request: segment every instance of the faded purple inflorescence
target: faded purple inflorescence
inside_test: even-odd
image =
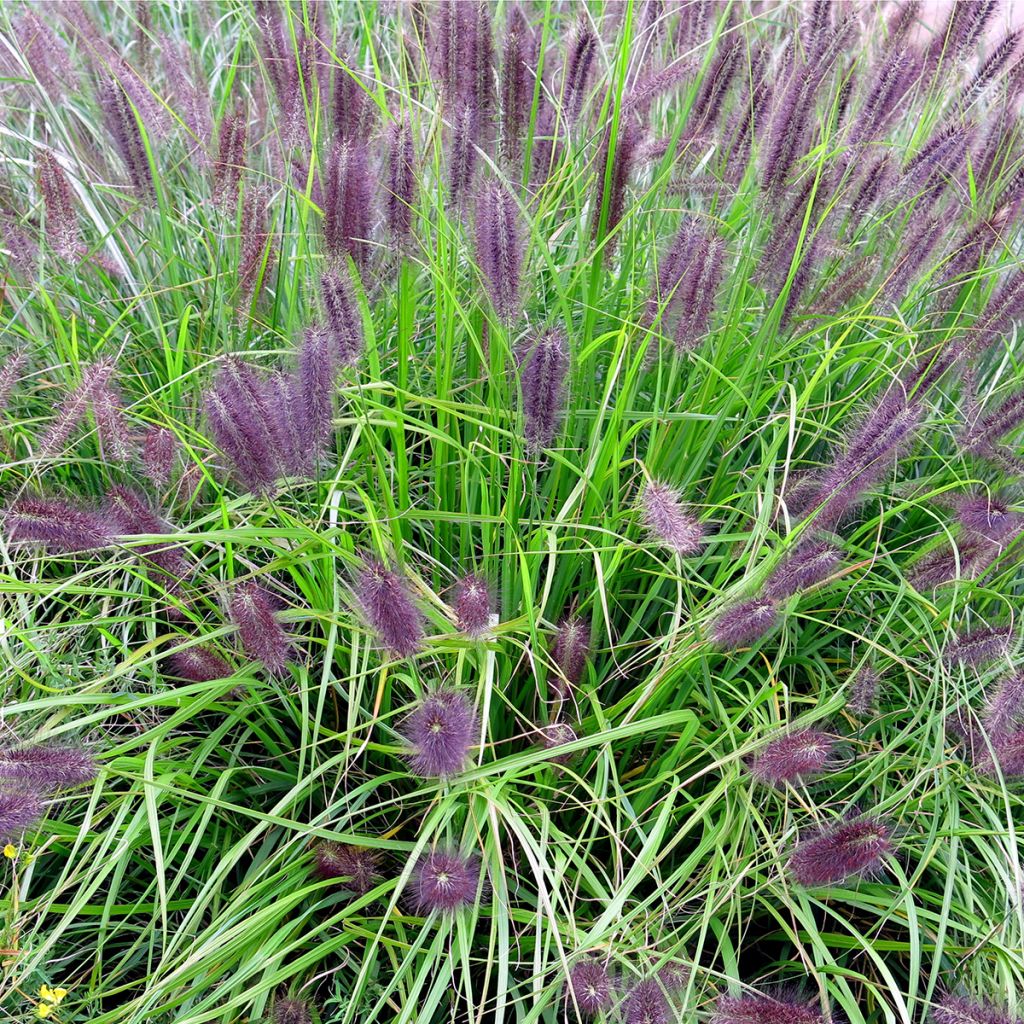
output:
[[[957,506],[958,517],[964,529],[993,542],[1005,541],[1019,532],[1024,524],[1021,515],[1010,510],[1006,503],[984,494],[963,499]]]
[[[550,759],[556,763],[563,764],[568,763],[573,757],[572,752],[558,752],[561,747],[578,739],[575,729],[566,722],[557,721],[541,727],[538,730],[543,747],[551,752]]]
[[[570,970],[564,985],[566,1002],[586,1016],[595,1016],[610,1005],[613,997],[612,981],[606,966],[595,959],[585,959],[576,963]]]
[[[79,250],[79,237],[74,202],[74,194],[68,177],[54,154],[47,149],[40,154],[38,177],[46,214],[46,233],[55,254],[63,260],[76,260]]]
[[[750,773],[760,782],[775,785],[810,778],[826,770],[834,754],[837,741],[835,737],[816,729],[802,729],[784,735],[770,742],[755,755],[750,763]]]
[[[498,181],[490,180],[483,183],[477,196],[476,217],[476,252],[478,264],[484,277],[493,306],[499,318],[509,323],[519,311],[520,278],[523,246],[518,220],[518,209],[514,198],[507,188]]]
[[[475,902],[481,879],[481,864],[477,855],[463,855],[458,850],[447,848],[437,848],[423,854],[412,876],[412,893],[414,904],[418,912],[424,915],[434,912],[445,914],[452,913]]]
[[[699,549],[703,536],[703,528],[699,520],[685,512],[682,507],[678,491],[661,482],[651,481],[644,489],[640,503],[644,521],[655,539],[680,555],[691,554]]]
[[[307,1003],[302,1000],[290,998],[275,998],[273,1005],[272,1014],[273,1024],[311,1024],[311,1015]]]
[[[44,812],[45,806],[39,794],[20,789],[8,791],[0,791],[0,842],[5,843],[17,839],[19,835],[37,822]]]
[[[290,641],[277,619],[274,600],[266,590],[254,581],[245,581],[235,585],[229,598],[229,607],[231,618],[238,630],[243,649],[248,657],[259,662],[271,673],[279,674],[284,671],[293,653]]]
[[[950,641],[943,652],[943,660],[949,665],[966,665],[975,667],[983,665],[1000,657],[1005,654],[1010,644],[1012,633],[1010,627],[982,627],[957,635]]]
[[[406,580],[389,570],[379,560],[368,558],[356,580],[356,594],[368,622],[388,651],[401,657],[408,657],[416,653],[422,646],[424,632],[422,615],[410,596]]]
[[[983,718],[983,724],[989,736],[999,738],[1008,735],[1024,716],[1024,670],[1008,676],[999,681],[994,691],[986,703]]]
[[[752,993],[740,996],[723,995],[717,1000],[711,1024],[825,1024],[826,1018],[819,1007],[795,994],[781,994],[774,996],[761,993]]]
[[[323,226],[325,246],[328,256],[339,265],[348,254],[358,266],[364,265],[369,255],[374,191],[368,146],[359,139],[334,144],[324,171],[324,215]]]
[[[779,618],[778,609],[774,602],[756,598],[733,605],[722,612],[712,625],[711,638],[714,645],[724,650],[734,650],[751,644],[762,638],[777,625]]]
[[[481,635],[489,626],[491,611],[490,607],[491,603],[487,581],[477,574],[469,573],[459,579],[454,586],[452,604],[460,630],[470,636],[475,637]]]
[[[150,508],[145,498],[139,493],[127,487],[116,485],[108,491],[106,513],[119,534],[126,536],[162,534],[168,532],[168,524]],[[180,549],[167,545],[145,543],[131,547],[134,554],[150,564],[169,589],[177,590],[181,582],[189,573],[188,565]]]
[[[317,844],[314,854],[316,871],[323,879],[344,879],[346,888],[357,894],[362,895],[373,889],[381,878],[377,853],[372,848],[343,844],[331,841],[323,841]]]
[[[0,778],[19,781],[43,792],[92,781],[98,769],[92,756],[86,749],[76,747],[38,745],[0,750]]]
[[[389,231],[403,249],[408,248],[412,238],[413,217],[417,194],[417,172],[415,148],[411,122],[406,117],[394,122],[389,128],[387,134],[385,193],[385,217]]]
[[[196,646],[172,653],[168,658],[170,673],[177,678],[199,683],[228,677],[233,674],[233,670],[227,662],[208,648]]]
[[[1011,1017],[1006,1011],[987,1001],[980,1002],[950,993],[945,993],[938,996],[931,1014],[932,1024],[1022,1024],[1022,1019]]]
[[[775,568],[765,584],[763,591],[766,597],[775,600],[782,600],[802,591],[826,578],[833,571],[840,559],[840,554],[836,548],[824,541],[812,541],[798,547],[796,551]]]
[[[402,734],[410,748],[409,763],[414,773],[427,778],[446,778],[456,775],[465,767],[470,750],[479,738],[480,723],[474,706],[466,696],[459,692],[442,690],[429,695],[408,717],[403,725]]]
[[[893,852],[892,833],[891,827],[881,819],[870,817],[852,817],[836,825],[819,829],[798,843],[789,860],[789,869],[798,884],[808,886],[823,885],[871,873]]]
[[[362,318],[355,295],[351,275],[347,266],[341,265],[337,271],[325,274],[321,280],[321,292],[325,313],[324,327],[339,365],[346,366],[354,364],[362,354],[365,345]]]
[[[92,511],[80,508],[62,499],[23,497],[10,506],[5,515],[5,531],[10,543],[38,543],[55,552],[78,552],[104,547],[111,543],[113,535],[112,525],[106,517]]]
[[[551,444],[564,415],[565,399],[565,383],[569,368],[569,349],[565,333],[556,328],[548,331],[535,340],[524,354],[520,364],[521,384],[526,437],[531,446],[538,448]]]
[[[624,1024],[669,1024],[672,1018],[672,1011],[663,989],[657,979],[650,978],[637,982],[627,994],[622,1006]]]
[[[850,685],[847,704],[851,713],[862,716],[870,714],[874,707],[881,675],[873,666],[866,665],[857,672]]]
[[[218,152],[214,167],[213,195],[215,205],[227,212],[233,212],[237,205],[242,173],[245,169],[248,117],[248,111],[240,100],[232,111],[225,114],[219,127]]]
[[[565,698],[573,686],[577,685],[582,677],[586,667],[590,643],[590,623],[574,613],[562,619],[558,626],[551,649],[551,653],[554,666],[549,684],[557,698]]]
[[[142,447],[142,461],[144,474],[156,485],[165,486],[171,479],[177,459],[178,445],[177,439],[173,432],[163,427],[152,426],[143,434]]]

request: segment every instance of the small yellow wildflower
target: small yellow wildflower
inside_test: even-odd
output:
[[[39,1002],[36,1007],[36,1016],[41,1019],[44,1019],[50,1016],[54,1008],[52,1004],[45,1002]]]
[[[39,999],[52,1004],[55,1006],[60,1004],[67,994],[67,990],[63,988],[50,989],[45,983],[40,987],[39,994]]]
[[[17,847],[9,843],[4,846],[3,851],[4,856],[9,859],[16,859],[18,855],[18,851]]]

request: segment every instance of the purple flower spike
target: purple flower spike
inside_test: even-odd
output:
[[[345,888],[359,895],[363,895],[375,887],[380,879],[379,862],[376,851],[369,848],[342,844],[331,841],[323,841],[317,844],[315,851],[315,866],[317,874],[324,879],[345,879]]]
[[[170,480],[175,467],[178,445],[176,436],[170,430],[157,426],[152,426],[144,433],[142,445],[142,460],[144,474],[157,486],[165,486]]]
[[[288,998],[276,998],[273,1004],[272,1016],[273,1024],[311,1024],[311,1016],[307,1004],[303,1000]]]
[[[356,581],[356,593],[370,627],[376,632],[387,650],[400,657],[410,657],[421,649],[423,638],[423,618],[409,594],[406,582],[375,559],[367,559]]]
[[[521,383],[526,439],[533,448],[548,446],[553,440],[563,417],[565,404],[565,383],[569,368],[569,350],[565,335],[561,330],[555,329],[540,336],[521,360]]]
[[[866,875],[877,869],[883,860],[893,852],[892,833],[890,826],[878,818],[858,817],[845,820],[836,825],[816,830],[812,835],[798,843],[789,860],[789,870],[800,885],[815,886],[841,882],[850,877]]]
[[[966,737],[968,745],[972,750],[975,767],[984,774],[994,777],[1001,773],[1004,778],[1018,778],[1024,775],[1024,730],[1020,729],[992,738],[991,749],[968,731]]]
[[[235,585],[229,603],[231,617],[238,630],[243,649],[248,657],[259,662],[272,674],[281,674],[292,657],[292,649],[286,633],[277,620],[274,607],[275,603],[268,591],[255,582],[247,581]]]
[[[512,321],[519,310],[520,276],[523,253],[523,246],[518,220],[518,208],[512,195],[501,183],[492,180],[482,184],[477,198],[476,217],[476,251],[478,264],[485,279],[493,306],[499,318],[507,323]]]
[[[357,362],[363,351],[365,344],[362,316],[356,299],[350,272],[346,266],[341,266],[337,272],[325,274],[321,280],[321,293],[324,307],[326,331],[330,339],[339,365],[348,366]]]
[[[77,256],[79,245],[77,221],[74,204],[74,193],[67,175],[52,152],[44,150],[39,157],[39,186],[43,197],[46,214],[46,228],[54,253],[64,261],[73,260]]]
[[[552,673],[550,683],[557,698],[564,699],[572,687],[577,685],[582,677],[587,664],[590,642],[590,623],[575,614],[562,619],[557,629],[551,651],[555,668]]]
[[[752,644],[761,639],[775,627],[779,620],[778,608],[773,602],[757,598],[736,604],[725,610],[715,621],[712,627],[711,636],[714,645],[723,650],[735,650]]]
[[[947,646],[943,653],[943,660],[949,665],[963,665],[978,667],[996,659],[1006,653],[1011,640],[1011,630],[1007,627],[983,627],[956,636]]]
[[[761,993],[754,993],[738,997],[722,996],[717,1000],[715,1012],[711,1019],[711,1024],[824,1024],[826,1019],[821,1010],[810,1002],[795,995],[783,994],[772,996]]]
[[[750,763],[750,772],[759,782],[775,785],[807,779],[825,771],[834,753],[836,745],[836,738],[817,729],[802,729],[777,738],[760,750]]]
[[[851,713],[861,716],[869,714],[874,708],[879,683],[881,677],[879,672],[871,666],[864,666],[857,674],[850,686],[847,706]]]
[[[52,552],[72,553],[105,547],[112,542],[112,526],[106,518],[94,512],[78,508],[64,500],[26,497],[18,500],[8,510],[5,517],[5,526],[8,539],[11,543],[39,543]]]
[[[574,122],[580,113],[597,56],[598,39],[588,19],[582,17],[578,20],[567,47],[567,54],[565,60],[562,100],[565,119],[570,123]]]
[[[661,986],[656,979],[646,979],[633,986],[623,1003],[623,1018],[626,1024],[669,1024],[672,1016],[668,1001]]]
[[[198,646],[175,652],[168,657],[170,674],[186,681],[200,683],[228,677],[234,673],[229,664],[208,648]]]
[[[474,706],[463,694],[453,691],[438,691],[426,698],[408,717],[403,725],[402,734],[411,749],[409,759],[410,767],[419,776],[429,778],[448,778],[457,774],[465,767],[470,750],[479,737],[480,722]]]
[[[932,1011],[931,1020],[934,1024],[1022,1024],[1021,1018],[1013,1018],[990,1002],[977,1002],[948,992],[939,996]]]
[[[550,760],[559,764],[567,764],[573,756],[572,752],[557,753],[559,748],[578,739],[576,732],[567,722],[554,722],[538,729],[543,747],[551,752]]]
[[[0,842],[6,843],[17,839],[21,833],[28,829],[42,817],[46,809],[39,793],[18,790],[5,792],[0,791]]]
[[[565,982],[564,990],[567,1004],[587,1016],[595,1016],[610,1005],[613,997],[612,982],[607,968],[596,959],[584,959],[575,964],[570,970]]]
[[[464,576],[455,584],[452,604],[460,630],[472,637],[477,637],[486,631],[489,625],[491,612],[491,603],[489,589],[486,581],[478,575],[471,573]]]
[[[481,866],[479,858],[475,855],[463,856],[458,850],[446,848],[436,848],[423,856],[412,877],[412,894],[416,910],[424,916],[432,912],[450,914],[475,903],[481,880]]]
[[[218,154],[214,166],[213,198],[215,206],[227,212],[234,212],[237,205],[242,172],[245,168],[248,114],[243,103],[237,102],[233,112],[225,114],[219,129]]]
[[[85,749],[65,746],[30,746],[17,749],[0,750],[0,777],[30,784],[35,789],[44,792],[88,782],[95,778],[97,767],[92,757]]]
[[[991,697],[986,703],[983,721],[989,736],[997,738],[1007,735],[1015,725],[1020,722],[1024,708],[1024,672],[1018,672],[1000,681]]]
[[[681,506],[679,492],[661,482],[653,481],[645,487],[641,500],[641,507],[644,520],[654,538],[680,555],[692,554],[700,548],[703,536],[703,528],[699,521],[685,512]]]
[[[773,600],[782,600],[802,591],[826,578],[833,571],[840,559],[840,554],[833,546],[822,541],[813,541],[798,547],[796,551],[775,568],[764,587],[765,596]]]
[[[1005,503],[983,494],[964,499],[958,506],[958,517],[964,529],[991,541],[996,542],[1007,540],[1021,529],[1021,517],[1010,510]]]

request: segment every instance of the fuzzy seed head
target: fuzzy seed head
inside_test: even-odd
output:
[[[627,995],[623,1005],[623,1018],[626,1024],[669,1024],[672,1017],[671,1009],[662,987],[656,979],[645,979],[634,985]]]
[[[245,581],[235,585],[229,598],[229,612],[238,632],[245,654],[252,659],[259,662],[272,674],[282,674],[293,655],[291,644],[275,613],[275,603],[269,592],[254,581]]]
[[[385,218],[389,230],[398,244],[404,249],[408,248],[412,239],[414,210],[417,197],[417,171],[415,147],[411,122],[406,117],[390,126],[386,138]]]
[[[39,794],[18,789],[5,791],[0,790],[0,842],[6,843],[17,839],[22,833],[34,825],[43,815],[45,806]]]
[[[481,866],[479,858],[474,855],[465,856],[455,849],[445,848],[436,848],[423,855],[412,876],[412,892],[414,904],[418,912],[425,916],[433,912],[450,914],[475,903],[481,880]]]
[[[956,635],[943,652],[943,660],[948,665],[965,665],[973,667],[981,666],[1004,655],[1009,647],[1012,636],[1010,627],[981,627],[974,630]]]
[[[570,970],[564,986],[566,1003],[586,1016],[595,1016],[610,1005],[613,997],[612,982],[607,968],[596,959],[585,959],[576,963]]]
[[[337,271],[325,274],[321,280],[321,293],[324,310],[324,329],[331,343],[338,365],[343,367],[355,364],[361,356],[365,346],[362,317],[356,299],[351,275],[347,266],[341,265]]]
[[[173,474],[177,458],[178,448],[177,438],[171,430],[157,426],[152,426],[146,430],[142,442],[142,458],[143,470],[148,479],[158,486],[167,486]]]
[[[978,1002],[950,993],[944,993],[938,997],[931,1014],[932,1024],[1022,1024],[1020,1018],[1013,1018],[1003,1010],[989,1002]]]
[[[403,725],[402,734],[410,749],[409,765],[417,775],[427,778],[449,778],[459,773],[465,767],[470,750],[479,737],[480,724],[475,708],[466,696],[458,692],[441,690],[427,697],[408,717]]]
[[[311,1024],[311,1017],[307,1003],[299,999],[285,998],[278,998],[274,1000],[272,1014],[273,1024]]]
[[[557,697],[565,698],[572,687],[578,685],[586,668],[589,652],[591,627],[587,620],[573,614],[562,619],[557,628],[551,650],[554,667],[551,680],[551,687]]]
[[[823,580],[834,570],[840,559],[840,554],[833,546],[823,541],[814,541],[802,545],[791,555],[775,568],[764,587],[764,595],[773,600],[783,600],[806,589]]]
[[[711,1019],[711,1024],[825,1024],[826,1018],[819,1008],[795,995],[781,995],[774,997],[759,992],[736,997],[724,995],[717,1000],[714,1014]]]
[[[700,548],[703,536],[703,528],[699,521],[684,511],[677,491],[665,484],[653,480],[644,489],[641,499],[641,509],[644,521],[654,539],[680,555],[692,554]]]
[[[112,525],[105,517],[95,512],[79,508],[66,501],[46,498],[23,497],[10,506],[5,517],[5,527],[8,539],[12,544],[39,543],[52,552],[72,553],[105,547],[111,542],[113,534]]]
[[[75,210],[74,193],[67,175],[53,153],[45,149],[40,156],[38,176],[46,213],[46,229],[54,253],[63,260],[71,260],[76,257],[79,245],[79,237]]]
[[[963,500],[958,507],[958,518],[964,529],[991,541],[998,542],[1006,540],[1020,531],[1022,523],[1019,515],[1011,511],[1005,503],[982,494]]]
[[[759,782],[776,786],[810,778],[826,770],[837,746],[835,737],[816,729],[802,729],[782,736],[772,741],[759,751],[750,763],[750,774]]]
[[[381,877],[379,870],[379,859],[375,850],[370,848],[343,844],[331,841],[322,841],[315,847],[315,870],[322,879],[345,879],[345,888],[358,895],[363,895],[375,887]]]
[[[893,852],[892,831],[889,825],[878,818],[858,817],[845,820],[836,825],[817,830],[798,843],[789,860],[789,870],[799,885],[815,886],[841,882],[851,877],[863,876],[877,870],[885,858]]]
[[[987,734],[997,740],[1011,733],[1014,726],[1019,725],[1024,714],[1024,672],[1017,672],[1002,679],[986,703],[983,721]]]
[[[564,415],[566,382],[569,366],[569,351],[567,339],[561,330],[553,329],[540,336],[528,350],[521,362],[520,370],[525,432],[528,443],[534,448],[543,448],[552,442]]]
[[[563,764],[568,763],[574,755],[570,752],[557,753],[559,748],[578,739],[575,729],[566,722],[554,722],[538,728],[541,742],[544,748],[551,751],[550,760],[556,763]]]
[[[867,664],[857,673],[850,686],[847,707],[853,715],[864,716],[870,714],[874,708],[879,684],[881,676],[878,670]]]
[[[424,634],[423,617],[410,596],[406,581],[375,559],[367,559],[356,581],[356,594],[368,623],[386,649],[397,657],[410,657],[421,649]]]
[[[482,185],[478,193],[476,212],[476,251],[478,264],[484,277],[495,312],[506,323],[511,322],[519,310],[520,276],[523,257],[523,244],[518,219],[518,208],[512,195],[499,181],[489,180]]]
[[[491,601],[487,581],[477,574],[468,573],[455,583],[452,603],[459,629],[471,637],[477,637],[486,631],[490,623]]]
[[[0,750],[0,778],[30,785],[41,792],[45,792],[89,782],[95,777],[97,770],[94,759],[88,751],[80,747],[37,745],[25,747]]]
[[[191,682],[200,683],[228,677],[233,674],[233,670],[227,662],[207,647],[194,646],[187,649],[174,652],[168,658],[170,675]]]
[[[733,605],[722,612],[712,625],[711,638],[715,646],[723,650],[735,650],[755,643],[774,629],[779,620],[778,610],[774,602],[756,598]]]

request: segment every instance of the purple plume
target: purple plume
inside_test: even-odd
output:
[[[664,991],[656,979],[646,979],[636,983],[628,992],[622,1006],[624,1024],[670,1024],[673,1015]]]
[[[374,187],[368,146],[361,140],[335,143],[329,155],[324,174],[324,209],[323,228],[325,249],[329,258],[338,266],[348,254],[360,268],[365,264],[369,254],[373,208]]]
[[[475,903],[482,874],[480,859],[475,855],[465,856],[455,849],[445,848],[436,848],[422,855],[412,877],[412,897],[417,911],[424,916],[433,912],[449,914]]]
[[[476,209],[476,252],[478,264],[487,284],[489,294],[496,313],[506,323],[510,323],[520,309],[520,277],[523,258],[523,244],[519,223],[519,212],[513,195],[499,181],[489,180],[482,185],[478,194]]]
[[[12,18],[12,26],[20,55],[46,94],[56,103],[67,91],[76,91],[77,83],[74,66],[64,44],[57,35],[35,11],[23,9],[17,19]]]
[[[765,584],[763,592],[766,597],[773,600],[783,600],[810,587],[826,578],[839,563],[840,554],[836,548],[824,541],[811,541],[801,545],[787,558],[774,569]]]
[[[39,793],[20,790],[0,791],[0,842],[6,843],[17,839],[25,831],[33,826],[45,813],[45,805]]]
[[[143,471],[147,478],[158,486],[167,486],[172,476],[176,465],[178,450],[178,442],[174,433],[168,429],[154,425],[147,429],[142,438],[142,459]]]
[[[23,497],[14,502],[5,513],[5,528],[9,543],[39,543],[52,552],[72,553],[105,547],[111,543],[113,531],[107,518],[95,512],[80,508],[64,500],[38,497]]]
[[[589,621],[573,614],[562,619],[557,628],[551,650],[554,667],[550,684],[557,698],[564,699],[568,694],[570,689],[578,684],[582,677],[586,667],[589,653],[591,628]]]
[[[376,108],[371,96],[361,84],[357,75],[353,74],[349,67],[350,62],[346,57],[340,66],[335,68],[335,75],[332,112],[336,140],[343,143],[365,140],[373,134],[376,118]]]
[[[958,518],[964,529],[990,541],[998,543],[1007,540],[1019,532],[1024,524],[1020,515],[1011,511],[1005,502],[984,494],[978,494],[964,499],[957,504]]]
[[[504,36],[500,84],[501,114],[501,152],[507,163],[513,167],[522,159],[523,138],[528,128],[534,90],[537,43],[521,6],[517,4],[510,9]]]
[[[538,728],[541,743],[546,750],[551,751],[550,759],[556,763],[563,764],[567,763],[574,755],[570,752],[557,753],[560,747],[575,741],[578,737],[572,726],[565,722],[557,721]]]
[[[168,532],[168,524],[151,509],[143,496],[130,488],[114,484],[107,494],[107,516],[120,535],[129,536],[147,534],[154,535]],[[174,590],[189,573],[188,565],[179,549],[168,545],[146,544],[131,548],[134,554],[150,563],[167,582],[168,588]]]
[[[788,866],[794,878],[800,885],[815,886],[844,881],[853,876],[862,876],[877,870],[884,859],[891,855],[893,848],[891,827],[880,819],[871,817],[850,817],[836,825],[815,830],[806,838],[800,841],[791,855]]]
[[[837,742],[836,738],[820,730],[808,728],[788,733],[770,742],[757,753],[750,762],[750,773],[759,782],[776,786],[808,779],[820,774],[828,769],[833,758]]]
[[[408,249],[412,240],[414,211],[417,198],[417,167],[412,125],[407,116],[390,124],[386,137],[386,172],[384,188],[385,192],[385,218],[389,230],[402,249]]]
[[[703,537],[703,527],[697,519],[683,510],[678,492],[668,485],[652,480],[644,489],[640,503],[644,521],[654,539],[679,554],[687,555],[699,550]]]
[[[30,786],[35,791],[45,792],[89,782],[96,776],[97,768],[93,758],[86,749],[66,746],[44,746],[40,745],[0,750],[0,778],[16,781]]]
[[[55,418],[40,442],[36,452],[37,457],[41,459],[51,458],[63,449],[75,428],[84,418],[88,409],[92,406],[96,395],[109,387],[114,371],[114,364],[109,360],[101,360],[83,369],[80,382],[60,405]]]
[[[577,21],[568,41],[563,73],[562,94],[562,104],[565,120],[571,124],[577,120],[583,105],[596,60],[598,45],[598,39],[588,19],[582,15]]]
[[[106,456],[120,462],[126,462],[133,457],[135,449],[135,439],[124,413],[124,400],[116,381],[116,373],[112,361],[107,360],[95,365],[95,375],[92,382],[90,398],[99,441]]]
[[[106,125],[136,194],[140,199],[149,200],[155,198],[155,189],[150,165],[139,121],[139,114],[123,83],[118,77],[111,75],[99,87],[99,99]]]
[[[312,1019],[307,1002],[297,999],[276,997],[272,1006],[272,1018],[273,1024],[311,1024]]]
[[[827,1019],[820,1009],[810,1002],[795,994],[782,993],[772,996],[759,992],[736,996],[723,995],[717,1000],[710,1024],[826,1024]]]
[[[212,115],[209,88],[195,54],[189,47],[167,35],[161,35],[160,40],[161,53],[171,92],[173,105],[184,126],[188,136],[186,142],[189,154],[204,166],[208,164],[207,147],[212,135]]]
[[[28,360],[27,352],[23,349],[16,349],[4,356],[0,371],[0,415],[6,412],[10,403],[12,392],[21,379]]]
[[[983,718],[983,724],[989,736],[999,738],[1008,735],[1014,727],[1020,723],[1024,709],[1024,672],[1017,672],[1002,679],[986,703]]]
[[[77,257],[79,246],[79,238],[73,190],[67,175],[53,153],[47,149],[40,154],[38,177],[46,214],[46,231],[55,255],[69,262]]]
[[[353,365],[362,354],[365,345],[362,316],[355,295],[349,267],[342,265],[336,271],[325,274],[321,279],[321,292],[325,316],[324,325],[340,367]]]
[[[533,448],[540,448],[551,444],[564,415],[566,382],[570,361],[568,343],[564,332],[557,328],[546,332],[536,339],[523,356],[520,363],[520,375],[526,439]]]
[[[478,160],[476,140],[477,130],[477,117],[472,107],[468,103],[457,107],[454,112],[449,141],[448,170],[449,202],[452,207],[459,207],[467,195],[471,192],[475,178]]]
[[[170,675],[191,682],[200,683],[230,677],[234,671],[227,662],[208,648],[200,646],[193,646],[186,649],[173,652],[168,658]]]
[[[480,725],[476,710],[466,696],[459,692],[440,690],[425,698],[404,722],[402,734],[410,748],[409,763],[414,773],[426,778],[450,778],[464,769],[471,747],[478,741]]]
[[[243,194],[241,213],[241,235],[237,271],[237,284],[239,295],[248,301],[255,297],[270,275],[274,264],[275,251],[270,219],[270,191],[263,185],[248,187]]]
[[[619,223],[624,215],[627,189],[637,158],[643,135],[642,129],[633,119],[621,123],[615,141],[615,149],[611,150],[611,125],[607,130],[596,165],[596,187],[592,228],[595,238],[608,236]],[[602,212],[605,216],[604,235],[600,233]],[[614,243],[613,235],[607,244],[609,250]]]
[[[870,714],[874,708],[881,675],[873,666],[867,665],[859,670],[850,684],[847,706],[852,714],[862,716]]]
[[[723,650],[735,650],[755,643],[776,627],[779,620],[779,614],[776,603],[759,598],[755,598],[735,604],[723,611],[712,625],[711,638],[714,645]]]
[[[613,996],[612,982],[607,968],[596,959],[590,958],[578,961],[570,970],[565,982],[564,990],[566,1003],[586,1016],[595,1016],[610,1006]]]
[[[305,114],[306,104],[313,105],[313,60],[315,56],[315,40],[307,35],[300,21],[294,19],[290,25],[283,13],[288,8],[263,0],[254,5],[260,33],[261,55],[281,110],[281,116],[277,123],[281,126],[282,143],[288,150],[307,139],[308,133]]]
[[[491,600],[487,581],[477,574],[469,573],[459,579],[454,586],[452,603],[459,629],[471,637],[477,637],[486,631],[490,623],[491,607]]]
[[[237,205],[242,173],[245,169],[248,121],[248,112],[243,102],[239,101],[233,111],[225,114],[219,127],[217,156],[214,165],[213,194],[214,202],[217,207],[228,212],[234,211]]]
[[[327,448],[333,429],[333,403],[335,383],[336,352],[331,340],[322,328],[314,326],[305,330],[298,357],[298,389],[303,418],[298,425],[301,435],[301,441],[315,458]]]
[[[370,848],[343,844],[331,841],[320,841],[314,851],[316,872],[322,879],[345,879],[345,888],[358,895],[364,895],[376,886],[381,877],[379,870],[379,859],[375,850]]]
[[[961,444],[966,451],[974,455],[988,458],[999,456],[999,442],[1005,435],[1018,428],[1024,421],[1024,390],[1009,394],[994,410],[973,419],[961,439]]]
[[[942,993],[937,999],[931,1014],[932,1024],[1022,1024],[1021,1018],[1012,1018],[1008,1013],[989,1002],[978,1002],[950,993]]]
[[[423,617],[410,596],[406,581],[374,558],[364,560],[363,567],[356,580],[356,594],[368,623],[388,651],[399,657],[410,657],[421,649],[424,635]]]
[[[976,769],[984,774],[994,777],[1000,774],[1006,778],[1018,778],[1024,775],[1024,729],[1017,729],[1010,732],[990,738],[991,748],[967,730],[965,734],[968,746],[972,748],[972,755]]]
[[[275,603],[269,592],[252,580],[234,584],[229,601],[231,619],[237,628],[244,652],[251,659],[259,662],[272,674],[283,673],[293,654],[291,644],[275,613]]]
[[[1010,627],[981,627],[955,636],[948,644],[943,652],[943,661],[948,665],[965,665],[977,667],[997,659],[1006,653],[1012,637]]]

